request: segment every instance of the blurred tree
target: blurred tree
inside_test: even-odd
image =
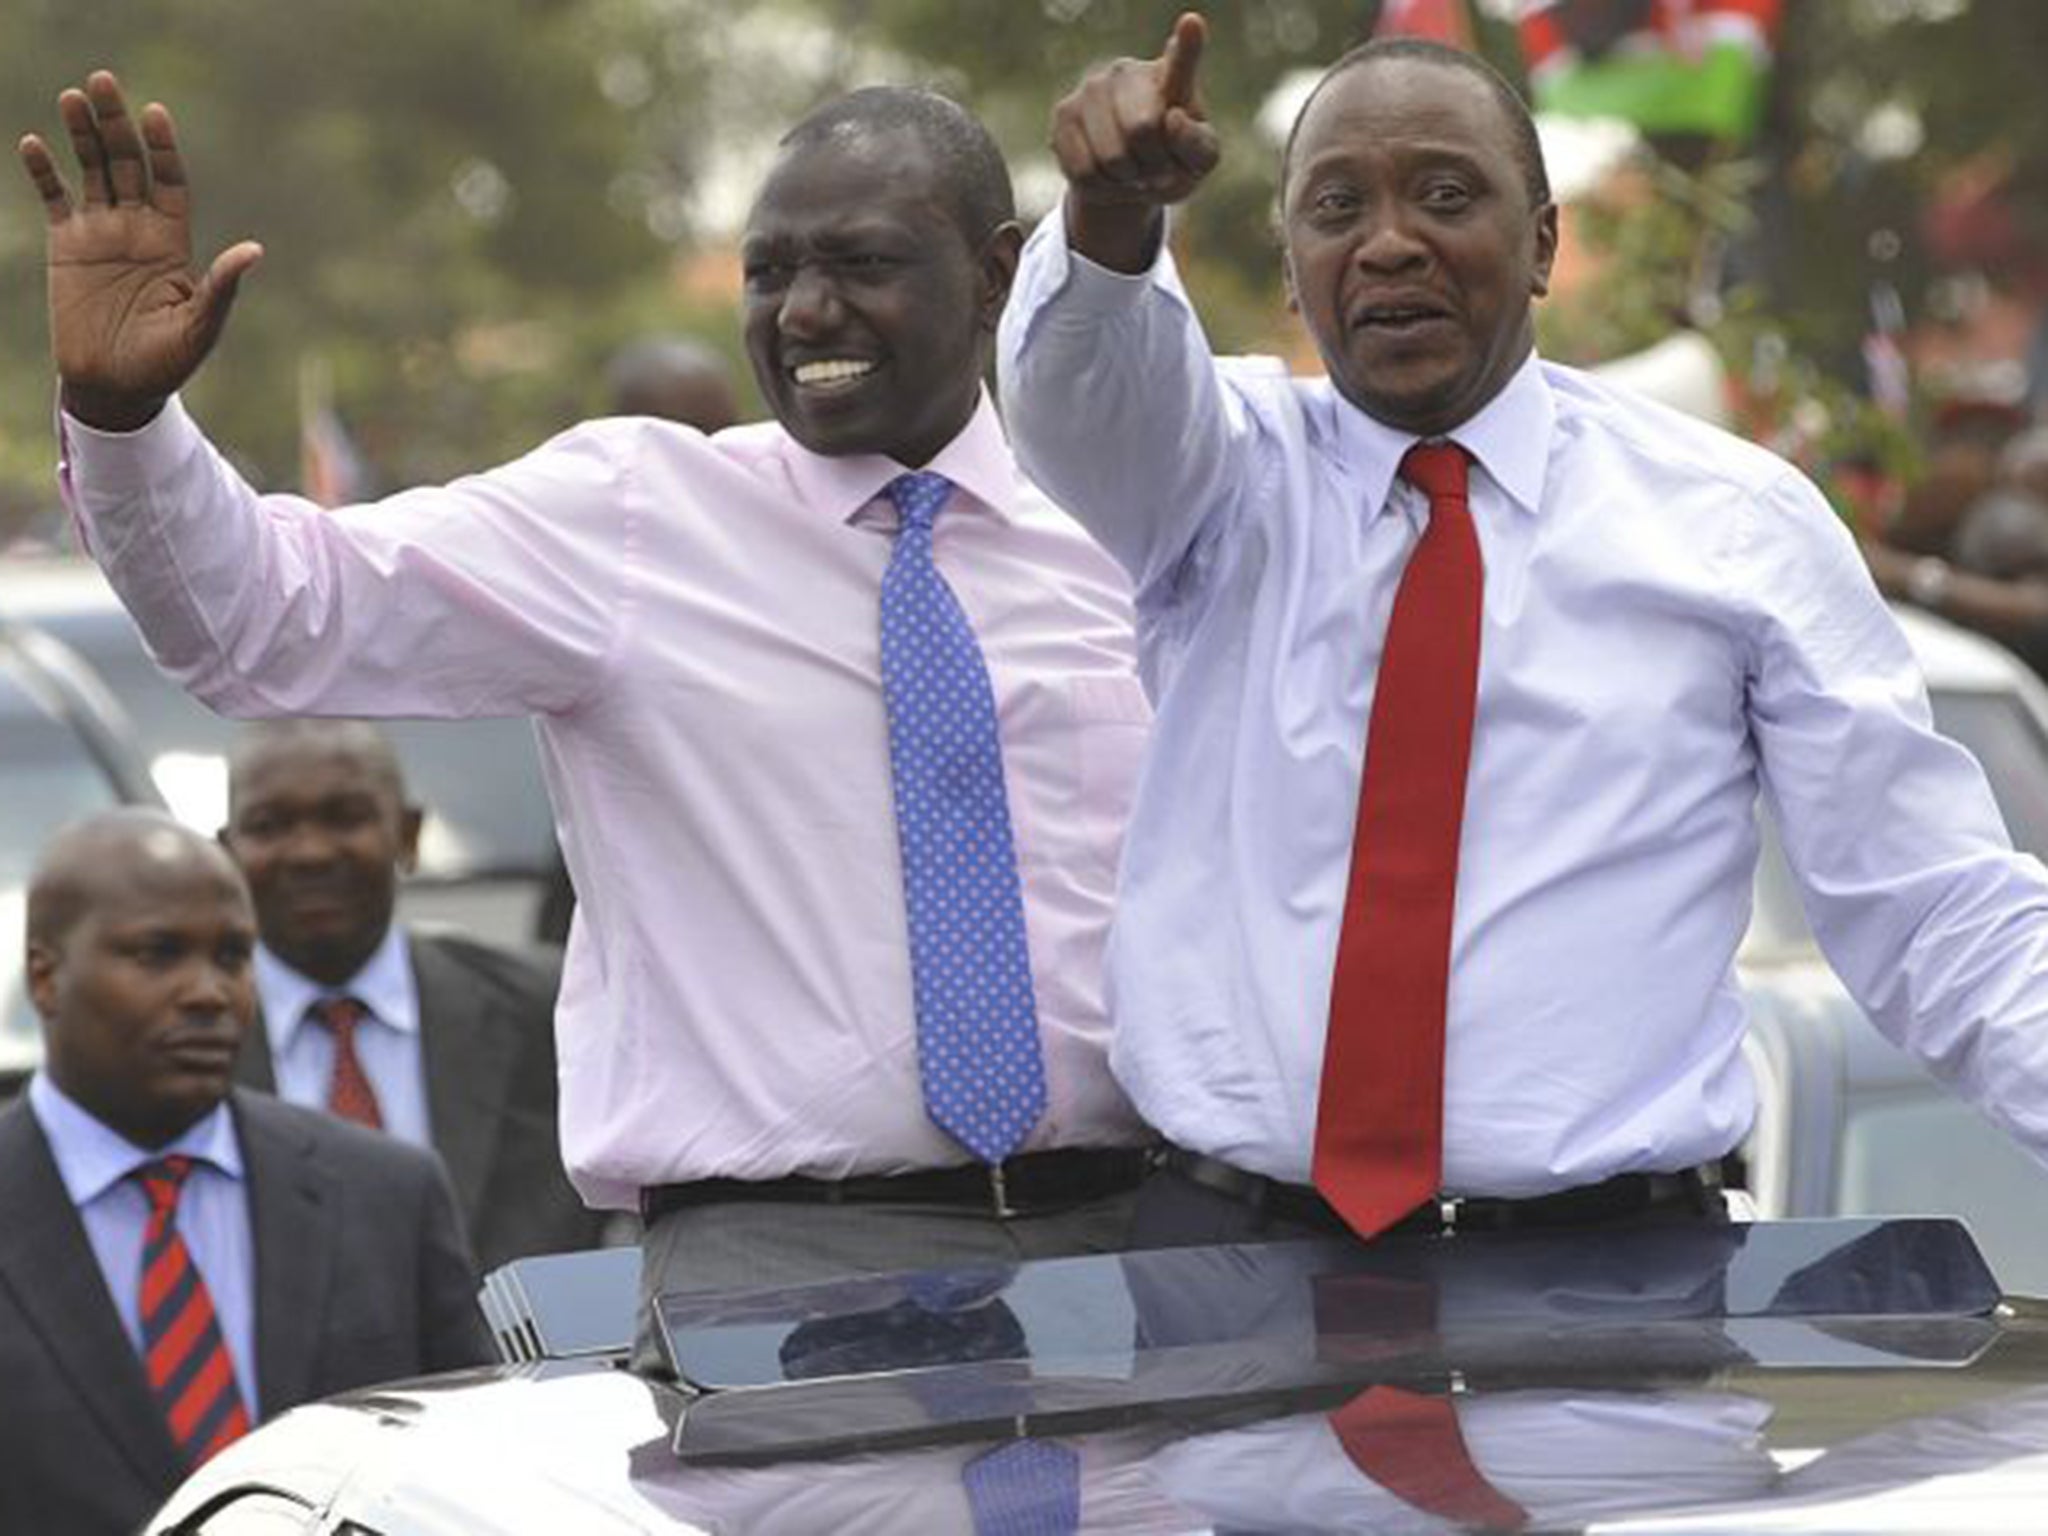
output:
[[[731,225],[779,128],[822,96],[873,79],[925,79],[974,103],[1009,150],[1034,213],[1059,190],[1043,143],[1049,106],[1095,60],[1157,48],[1182,0],[347,0],[192,0],[143,8],[117,0],[0,0],[0,101],[14,130],[55,129],[54,91],[101,62],[175,108],[193,167],[203,248],[250,234],[270,250],[193,404],[266,484],[294,482],[299,359],[325,358],[339,411],[387,481],[437,478],[513,452],[602,403],[601,360],[626,335],[690,328],[735,351],[733,271],[694,243]],[[2048,242],[2048,101],[2034,79],[2048,55],[2048,8],[2033,0],[1845,0],[1789,7],[1756,156],[1762,177],[1727,193],[1715,167],[1687,163],[1722,213],[1733,195],[1749,217],[1718,221],[1731,237],[1711,268],[1770,357],[1814,359],[1856,385],[1873,294],[1888,284],[1914,318],[1958,303],[1958,274],[1935,263],[1923,212],[1964,163],[1994,163],[2027,239]],[[1256,119],[1290,74],[1318,69],[1372,29],[1378,0],[1236,0],[1208,7],[1213,34],[1203,87],[1227,140],[1226,165],[1180,221],[1178,237],[1208,326],[1222,347],[1279,349],[1313,365],[1285,314],[1270,222],[1278,144]],[[48,361],[39,300],[41,225],[24,180],[14,173],[13,218],[0,219],[0,377],[0,521],[49,504]],[[1669,223],[1616,230],[1628,250],[1604,324],[1634,333],[1703,290],[1698,250],[1672,254]],[[1473,6],[1480,49],[1515,79],[1522,69],[1505,0]],[[2020,277],[1986,256],[1974,280],[1995,285]]]
[[[1921,213],[1954,167],[1995,148],[2012,158],[2011,181],[2048,243],[2048,98],[2036,80],[2048,56],[2048,8],[2033,0],[1845,0],[1788,6],[1754,166],[1732,177],[1684,142],[1661,146],[1686,174],[1664,190],[1692,199],[1677,232],[1696,239],[1709,223],[1727,238],[1709,265],[1743,292],[1730,309],[1781,328],[1774,343],[1820,363],[1843,384],[1858,385],[1874,287],[1887,282],[1903,295],[1910,318],[1942,305],[1943,290],[1926,248]],[[1226,164],[1181,221],[1180,240],[1206,320],[1220,345],[1299,348],[1276,319],[1281,301],[1270,226],[1276,146],[1251,126],[1261,107],[1294,70],[1319,68],[1373,29],[1379,0],[1238,0],[1206,7],[1212,34],[1202,73],[1210,110],[1226,134]],[[867,79],[852,40],[884,43],[937,84],[972,99],[1010,151],[1028,188],[1042,153],[1047,110],[1093,60],[1153,52],[1184,3],[1162,0],[791,0],[825,21],[845,45],[834,87]],[[1613,231],[1628,249],[1617,273],[1623,310],[1606,317],[1612,330],[1677,320],[1670,296],[1698,285],[1701,251],[1672,248],[1673,225]],[[1525,77],[1509,3],[1473,5],[1479,50],[1513,80]],[[1749,216],[1727,217],[1731,185]]]

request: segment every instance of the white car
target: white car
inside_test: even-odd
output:
[[[2048,1171],[1884,1037],[1863,1017],[1818,951],[1773,837],[1758,877],[1755,916],[1739,960],[1752,1015],[1746,1053],[1759,1080],[1761,1112],[1745,1148],[1747,1183],[1760,1215],[1795,1216],[1949,1213],[1964,1217],[2008,1291],[2048,1296]],[[2048,688],[2016,657],[1988,640],[1915,610],[1901,609],[1897,615],[1926,675],[1936,726],[1971,750],[1983,766],[2016,845],[2038,856],[2048,856]]]

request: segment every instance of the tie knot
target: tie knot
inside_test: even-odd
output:
[[[174,1212],[184,1183],[191,1171],[194,1160],[189,1156],[180,1154],[160,1158],[137,1168],[134,1175],[140,1184],[154,1212]]]
[[[1401,477],[1425,493],[1433,504],[1446,497],[1462,500],[1466,499],[1468,456],[1462,447],[1451,441],[1416,442],[1405,454],[1399,472]]]
[[[928,471],[915,471],[901,475],[889,482],[884,491],[896,508],[905,526],[928,530],[953,489],[952,482],[942,475]]]
[[[339,1037],[349,1037],[369,1011],[359,1000],[349,996],[321,997],[308,1005],[307,1016]]]

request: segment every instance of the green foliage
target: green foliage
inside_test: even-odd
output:
[[[669,9],[626,0],[336,0],[191,0],[147,8],[101,0],[0,0],[0,99],[14,128],[58,135],[54,94],[97,64],[115,68],[134,95],[171,104],[194,180],[201,260],[237,237],[263,240],[267,258],[246,285],[220,352],[195,382],[192,401],[212,430],[270,485],[296,482],[296,377],[302,357],[329,362],[342,414],[389,479],[439,478],[520,449],[597,404],[596,361],[666,294],[673,247],[650,231],[650,216],[693,172],[673,106],[699,97],[693,33],[671,34]],[[0,475],[17,496],[49,494],[49,394],[40,289],[41,225],[25,180],[13,172],[12,217],[0,222],[0,280],[18,299],[0,311],[0,366],[27,385],[0,394]],[[634,100],[614,100],[621,66],[643,78]]]
[[[645,329],[693,329],[736,353],[735,282],[679,279],[693,236],[690,197],[734,148],[755,147],[823,95],[876,79],[927,80],[975,104],[1042,199],[1054,185],[1044,140],[1050,107],[1094,61],[1157,49],[1183,0],[176,0],[0,0],[0,103],[13,130],[55,130],[54,92],[101,63],[176,110],[195,180],[202,254],[249,235],[269,250],[192,402],[214,432],[269,485],[296,481],[296,380],[302,358],[326,361],[343,415],[388,482],[440,478],[515,452],[601,405],[600,361],[616,342]],[[1864,432],[1853,389],[1872,282],[1888,281],[1921,313],[1935,277],[1920,239],[1920,209],[1945,171],[1992,148],[2012,161],[2024,217],[2048,225],[2048,98],[2036,78],[2048,51],[2048,7],[2031,0],[1843,0],[1790,7],[1757,161],[1760,180],[1725,165],[1687,177],[1659,168],[1652,209],[1614,218],[1612,280],[1591,312],[1545,314],[1545,345],[1564,355],[1596,357],[1642,345],[1679,314],[1708,325],[1745,378],[1764,357],[1788,418],[1823,400],[1832,434]],[[1261,104],[1293,71],[1318,69],[1371,30],[1373,0],[1237,0],[1207,7],[1213,36],[1202,79],[1227,159],[1176,227],[1192,287],[1218,345],[1306,353],[1285,309],[1271,222],[1278,145],[1253,124]],[[24,179],[15,173],[0,231],[0,377],[0,523],[50,502],[49,374],[40,295],[41,222]],[[1905,112],[1926,136],[1916,154],[1873,154],[1869,124]],[[1477,12],[1483,52],[1513,78],[1520,72],[1512,25]]]

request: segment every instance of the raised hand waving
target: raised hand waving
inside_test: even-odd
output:
[[[48,214],[47,271],[52,348],[68,412],[90,425],[111,430],[130,430],[148,421],[202,363],[224,326],[238,283],[263,254],[256,242],[242,241],[219,254],[203,272],[192,266],[189,184],[170,114],[155,102],[134,117],[113,74],[98,70],[81,87],[62,91],[57,103],[78,164],[78,191],[67,186],[49,146],[35,133],[21,139],[18,154]]]

